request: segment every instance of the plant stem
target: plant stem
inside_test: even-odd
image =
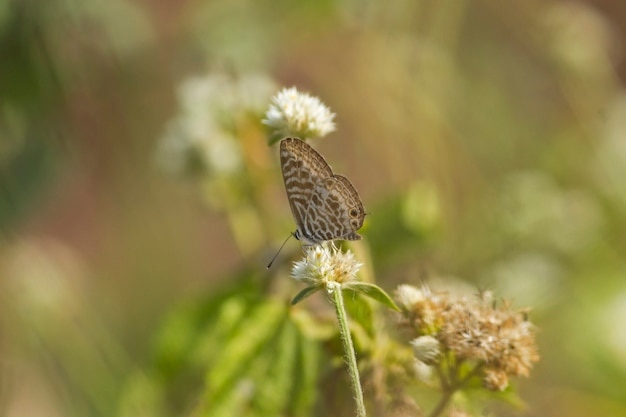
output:
[[[450,356],[448,352],[446,355],[443,355],[442,362],[438,363],[435,367],[439,376],[443,392],[443,394],[435,408],[430,414],[429,417],[438,417],[443,412],[456,389],[453,379],[453,371],[450,363]],[[447,372],[444,371],[444,359],[446,364]]]
[[[344,304],[342,290],[340,284],[335,283],[331,286],[329,282],[327,288],[331,293],[338,320],[341,339],[344,347],[346,360],[356,403],[357,417],[366,417],[366,410],[364,404],[363,393],[360,381],[357,364],[356,355],[348,325]]]
[[[448,387],[449,388],[446,388],[439,402],[434,410],[430,413],[429,417],[436,417],[440,415],[446,407],[450,399],[456,390],[456,389]]]
[[[443,377],[442,371],[439,374],[442,380],[443,394],[439,402],[435,408],[430,414],[429,417],[438,417],[443,412],[452,396],[456,391],[460,389],[474,376],[482,369],[482,364],[479,364],[462,379],[458,380],[458,367],[454,367],[454,373],[450,373],[454,380],[452,383],[447,382]]]

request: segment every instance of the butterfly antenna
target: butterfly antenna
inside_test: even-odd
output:
[[[295,236],[294,233],[290,233],[290,234],[285,240],[276,253],[271,260],[267,266],[267,269],[269,269],[272,265],[275,260],[289,239],[290,238],[293,236]]]

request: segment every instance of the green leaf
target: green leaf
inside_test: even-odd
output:
[[[295,305],[304,299],[310,296],[323,288],[319,285],[313,285],[315,286],[311,286],[307,287],[298,293],[293,299],[291,303],[293,305]]]
[[[136,378],[130,378],[124,388],[126,393],[121,402],[124,415],[134,415],[138,409],[146,409],[156,416],[168,416],[171,410],[192,410],[199,417],[225,417],[234,416],[263,417],[267,415],[307,417],[311,415],[317,395],[320,371],[323,367],[321,343],[334,335],[332,326],[310,317],[305,309],[288,309],[282,300],[258,298],[259,290],[254,286],[259,280],[241,280],[222,291],[201,296],[178,304],[167,316],[155,342],[155,356],[150,369],[144,370]],[[302,299],[320,289],[308,288],[298,299]]]
[[[209,371],[206,381],[208,386],[205,395],[209,403],[216,400],[223,391],[232,389],[238,377],[245,369],[249,361],[254,359],[259,349],[263,347],[276,333],[277,328],[286,317],[286,310],[278,303],[267,302],[260,304],[253,309],[248,320],[240,324],[236,332],[226,341],[213,366]]]
[[[237,330],[224,342],[220,351],[215,352],[216,360],[209,365],[204,396],[196,408],[194,416],[226,417],[242,415],[254,417],[296,415],[306,416],[310,414],[315,399],[321,359],[319,341],[312,339],[302,332],[298,323],[294,321],[282,302],[269,301],[258,303],[238,325]]]
[[[295,384],[294,378],[298,344],[298,337],[297,328],[287,320],[280,332],[272,341],[262,355],[269,360],[263,374],[253,379],[258,381],[251,407],[260,416],[280,416],[288,406],[293,394],[291,390]]]
[[[294,369],[294,385],[291,390],[291,402],[288,415],[299,416],[304,416],[309,415],[318,394],[318,379],[320,375],[321,364],[323,360],[320,345],[317,341],[312,340],[300,332],[296,362]]]
[[[289,312],[290,320],[298,327],[299,331],[308,338],[313,340],[328,341],[334,338],[338,332],[336,326],[331,320],[322,320],[306,309],[291,309]]]
[[[350,282],[343,285],[343,288],[349,290],[362,294],[371,298],[397,311],[401,311],[400,310],[387,293],[375,284],[363,282]]]
[[[375,326],[375,313],[373,304],[368,302],[355,290],[344,286],[343,289],[344,299],[344,303],[348,316],[353,323],[351,330],[355,336],[355,342],[361,338],[357,336],[357,332],[371,337],[376,333]],[[360,341],[365,343],[365,345],[361,344],[361,348],[369,344],[364,339]],[[356,326],[357,323],[361,329],[359,330]]]

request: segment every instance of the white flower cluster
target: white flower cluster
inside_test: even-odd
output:
[[[403,284],[398,288],[397,295],[398,304],[402,310],[400,326],[408,330],[415,336],[411,342],[416,359],[428,365],[438,366],[440,371],[445,369],[452,373],[461,371],[463,362],[473,366],[487,388],[491,390],[502,390],[506,388],[510,377],[517,376],[528,376],[533,364],[539,360],[535,338],[535,326],[527,320],[526,310],[514,310],[506,300],[496,303],[491,292],[482,292],[478,298],[470,298],[452,295],[446,292],[432,292],[426,286],[421,290]],[[458,381],[458,375],[451,379]]]
[[[344,253],[339,250],[332,249],[324,245],[316,245],[306,250],[306,255],[302,260],[295,262],[291,272],[291,276],[310,285],[318,285],[331,286],[335,283],[341,284],[354,279],[362,264],[356,260],[353,253],[349,251]]]
[[[177,96],[179,105],[179,113],[168,123],[164,134],[160,141],[157,151],[157,162],[165,171],[178,174],[199,168],[213,174],[230,174],[239,171],[243,162],[235,125],[242,117],[249,113],[262,114],[268,100],[275,88],[273,81],[261,75],[251,74],[235,78],[220,73],[187,79],[180,85]]]
[[[295,136],[304,139],[317,138],[322,137],[335,130],[335,125],[333,121],[335,114],[317,98],[305,93],[300,92],[294,87],[290,88],[285,88],[272,98],[270,106],[263,123],[268,126],[273,130],[272,136],[279,138],[290,136]]]

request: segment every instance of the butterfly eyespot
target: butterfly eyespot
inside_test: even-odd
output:
[[[356,217],[358,214],[358,210],[354,209],[350,210],[350,216],[352,217]]]

